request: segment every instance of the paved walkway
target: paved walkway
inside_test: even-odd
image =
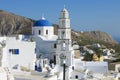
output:
[[[31,71],[31,73],[27,72],[15,72],[13,73],[15,80],[49,80],[47,79],[52,80],[57,80],[57,76],[55,74],[53,77],[51,73],[49,76],[50,77],[47,77],[49,73],[45,72],[39,73],[41,72]]]
[[[38,73],[38,71],[36,75],[36,72],[31,72],[34,74],[30,75],[32,74],[22,73],[23,74],[19,73],[21,74],[16,73],[18,74],[14,74],[15,80],[46,80],[44,79],[43,79],[46,73],[47,72],[42,73]]]
[[[15,75],[14,74],[15,80],[44,80],[43,77],[45,76],[33,75]]]

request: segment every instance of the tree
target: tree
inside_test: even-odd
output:
[[[88,61],[92,61],[93,59],[93,54],[91,54],[87,52],[84,56],[84,59],[82,60]]]
[[[94,50],[97,56],[99,61],[100,61],[100,59],[103,54],[102,50],[98,48],[94,48],[96,49]]]

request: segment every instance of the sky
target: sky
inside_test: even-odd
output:
[[[69,12],[71,21],[71,28],[78,31],[89,31],[98,30],[106,32],[111,35],[115,38],[119,38],[120,40],[120,0],[0,0],[0,9],[3,10],[14,13],[15,14],[30,18],[36,20],[42,19],[41,18],[44,13],[44,17],[52,23],[54,23],[58,24],[60,16],[60,12],[64,7],[64,5]]]

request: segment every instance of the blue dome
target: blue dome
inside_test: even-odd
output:
[[[42,26],[40,27],[45,26],[52,26],[52,24],[47,20],[45,19],[41,19],[37,21],[34,23],[34,26]]]

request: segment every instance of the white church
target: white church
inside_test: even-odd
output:
[[[63,60],[64,59],[60,58],[64,56],[65,57],[65,61],[68,63],[65,63],[69,66],[72,66],[73,62],[73,58],[74,52],[71,45],[71,34],[70,23],[69,14],[68,12],[65,8],[61,11],[61,15],[59,21],[60,26],[58,30],[58,35],[54,35],[54,28],[48,20],[46,20],[43,16],[41,20],[36,21],[32,29],[33,30],[33,34],[35,39],[36,45],[36,53],[38,53],[37,56],[39,57],[43,57],[43,58],[47,57],[50,60],[55,64],[59,64],[61,65],[63,64]]]
[[[74,56],[74,51],[72,45],[71,37],[71,33],[70,22],[69,13],[66,8],[63,8],[60,14],[59,23],[58,35],[55,35],[54,32],[54,28],[50,22],[46,19],[43,17],[39,20],[35,22],[32,28],[32,34],[34,35],[22,35],[7,37],[0,37],[0,43],[4,42],[6,47],[2,48],[3,50],[1,54],[2,56],[1,61],[0,63],[2,64],[0,67],[2,68],[6,67],[10,69],[12,71],[20,71],[24,70],[28,71],[35,70],[40,72],[41,73],[47,71],[50,73],[46,76],[48,76],[52,73],[53,75],[57,74],[58,75],[56,79],[53,80],[64,80],[63,78],[65,78],[65,80],[79,79],[82,79],[87,78],[91,75],[88,76],[88,72],[92,72],[96,74],[104,74],[108,72],[108,63],[106,62],[86,62],[82,61],[79,59],[75,59]],[[94,78],[95,77],[91,77],[91,80],[97,80],[92,78]]]

